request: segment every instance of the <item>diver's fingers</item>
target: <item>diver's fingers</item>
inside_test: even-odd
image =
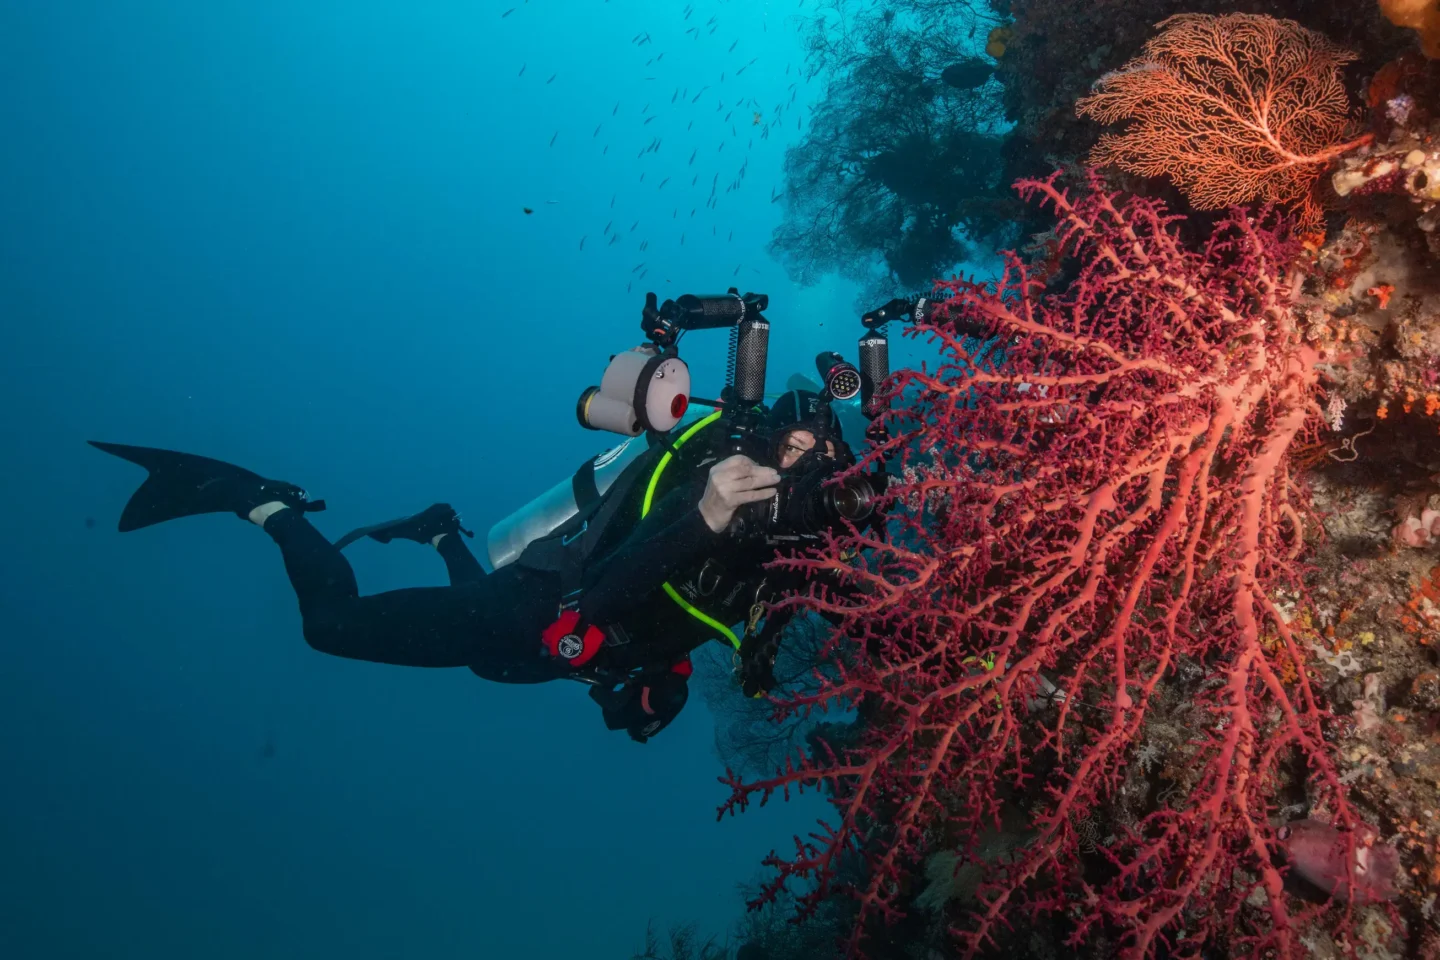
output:
[[[733,478],[734,487],[738,490],[751,490],[763,487],[775,487],[780,481],[780,474],[772,468],[756,466],[752,469]]]
[[[773,485],[779,481],[779,474],[768,468],[761,467],[748,458],[738,455],[715,465],[710,471],[709,484],[722,494],[727,494],[733,491],[754,489],[760,486]]]
[[[770,467],[762,466],[743,454],[737,454],[721,462],[714,467],[712,472],[716,474],[718,479],[733,480],[742,484],[749,485],[753,482],[771,485],[778,483],[780,478],[779,472]]]
[[[773,486],[765,488],[733,491],[729,498],[731,502],[737,505],[768,500],[776,494]]]

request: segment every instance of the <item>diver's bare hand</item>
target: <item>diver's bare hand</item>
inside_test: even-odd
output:
[[[731,521],[737,509],[744,504],[766,500],[775,494],[781,475],[773,468],[762,466],[744,455],[734,455],[712,466],[709,472],[706,488],[698,507],[709,528],[716,533],[724,531]]]

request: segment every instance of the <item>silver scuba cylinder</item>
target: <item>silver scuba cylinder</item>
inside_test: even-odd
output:
[[[515,561],[532,541],[547,536],[578,513],[574,475],[561,481],[492,526],[487,536],[487,552],[492,570]],[[604,495],[625,468],[649,448],[648,439],[636,436],[596,455],[580,469],[592,468],[596,495]],[[677,431],[710,414],[707,410],[696,407],[686,411],[675,426]]]
[[[491,527],[487,537],[487,551],[492,570],[513,562],[532,541],[548,535],[579,512],[576,497],[574,476],[562,480]],[[648,445],[644,438],[631,438],[616,446],[605,450],[591,459],[596,490],[603,495],[627,465],[646,450]]]
[[[586,429],[611,431],[629,436],[628,440],[593,457],[574,475],[558,483],[493,526],[487,536],[487,550],[492,570],[515,561],[531,542],[548,535],[580,512],[577,485],[583,489],[587,504],[592,497],[604,495],[626,466],[648,449],[648,441],[637,438],[644,432],[667,433],[684,420],[689,412],[690,376],[688,366],[675,353],[647,343],[612,356],[600,384],[586,389],[577,403],[577,419]]]

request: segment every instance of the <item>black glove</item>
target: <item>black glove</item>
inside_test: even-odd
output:
[[[688,699],[688,677],[691,671],[687,658],[676,665],[656,671],[647,671],[627,681],[617,690],[607,685],[591,686],[590,697],[601,706],[604,720],[609,730],[626,729],[632,740],[643,743],[666,727],[679,713]]]

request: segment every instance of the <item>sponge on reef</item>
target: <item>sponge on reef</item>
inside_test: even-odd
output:
[[[1426,57],[1433,59],[1440,58],[1440,0],[1379,0],[1379,6],[1383,14],[1395,25],[1415,30],[1418,34],[1422,50]]]

